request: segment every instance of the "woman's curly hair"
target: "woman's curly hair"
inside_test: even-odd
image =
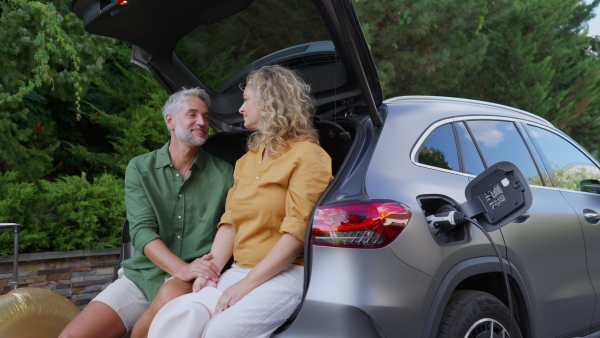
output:
[[[248,138],[248,151],[257,151],[263,145],[270,155],[276,155],[287,149],[286,139],[308,141],[318,144],[318,132],[311,121],[315,110],[314,105],[314,100],[310,93],[310,86],[303,81],[293,70],[277,65],[263,67],[250,72],[247,78],[246,87],[253,91],[256,106],[260,111],[258,129]]]

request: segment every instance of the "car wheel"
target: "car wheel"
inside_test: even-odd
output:
[[[515,320],[511,318],[508,308],[497,298],[490,294],[479,291],[459,291],[454,293],[446,307],[441,321],[437,336],[439,338],[487,338],[491,337],[498,338],[523,338]],[[508,330],[512,331],[510,336]]]

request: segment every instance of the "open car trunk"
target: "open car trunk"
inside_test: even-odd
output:
[[[240,87],[249,71],[265,65],[278,64],[297,70],[310,86],[318,106],[317,113],[324,121],[350,114],[367,114],[379,128],[382,123],[376,107],[381,105],[383,97],[375,67],[350,0],[339,1],[325,0],[302,0],[290,1],[268,0],[196,0],[172,0],[168,2],[157,0],[73,0],[70,9],[82,19],[86,30],[91,33],[116,38],[133,44],[132,61],[150,71],[170,94],[184,87],[198,86],[208,91],[213,103],[211,107],[211,126],[218,131],[228,131],[242,128],[242,118],[237,111],[243,102]]]

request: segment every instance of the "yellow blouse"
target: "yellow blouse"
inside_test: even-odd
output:
[[[225,211],[218,226],[225,224],[232,224],[236,232],[233,252],[235,264],[241,267],[254,267],[261,261],[285,233],[289,233],[304,242],[310,215],[317,201],[332,179],[331,158],[319,145],[306,141],[287,141],[289,148],[278,156],[270,157],[263,163],[262,159],[263,147],[257,152],[248,152],[236,162],[233,187],[228,192]],[[294,264],[303,265],[303,254],[293,260]]]

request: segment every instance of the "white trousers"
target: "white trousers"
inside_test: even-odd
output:
[[[256,288],[231,307],[215,315],[214,308],[220,294],[232,285],[241,280],[250,272],[252,268],[241,268],[235,265],[220,276],[217,285],[217,290],[206,288],[195,294],[187,294],[173,300],[160,310],[152,323],[148,337],[163,337],[167,334],[172,337],[179,337],[232,338],[239,337],[248,338],[268,337],[290,317],[300,303],[303,290],[304,267],[292,264],[271,279]]]

